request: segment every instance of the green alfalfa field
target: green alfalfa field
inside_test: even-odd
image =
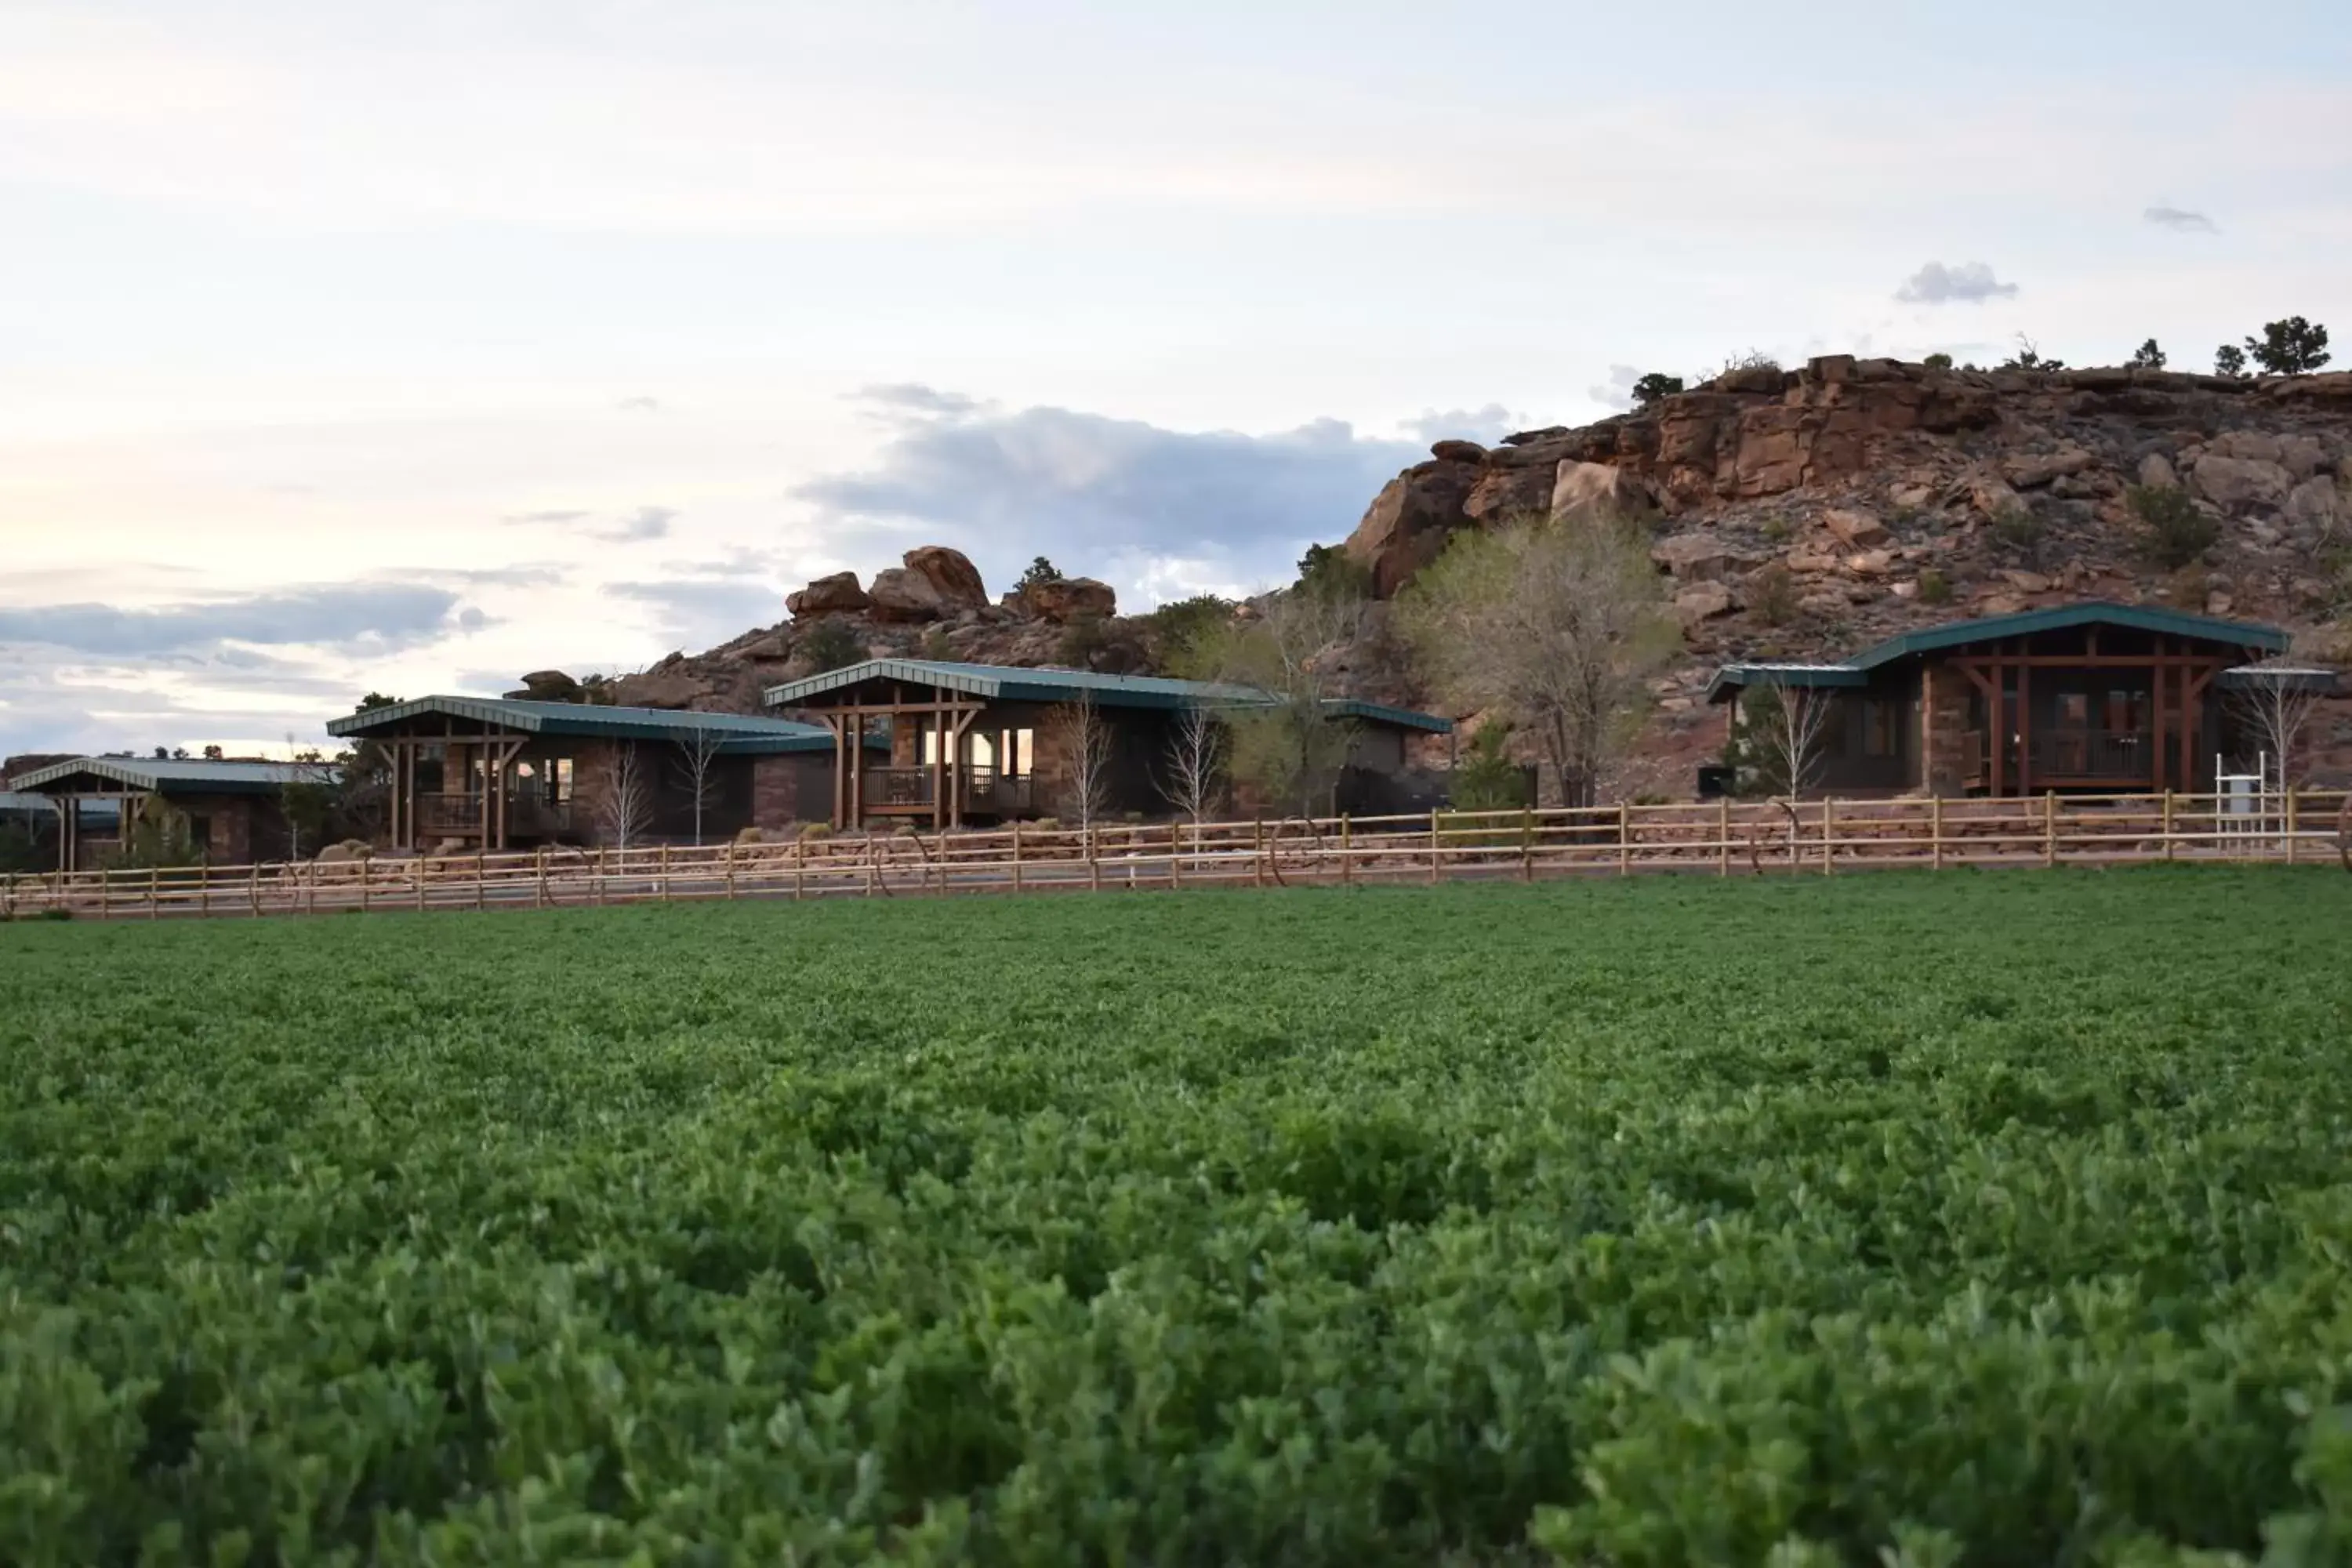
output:
[[[2143,869],[728,906],[123,925],[0,925],[0,1563],[2129,1563],[2343,1560],[2352,1538],[2352,880],[2339,870]]]

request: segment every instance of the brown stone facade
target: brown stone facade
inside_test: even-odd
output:
[[[1921,787],[1927,795],[1955,795],[1962,794],[1970,767],[1967,751],[1969,682],[1959,669],[1941,663],[1929,663],[1922,669],[1918,753],[1922,761]]]

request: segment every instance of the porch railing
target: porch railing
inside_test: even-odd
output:
[[[2008,738],[2001,755],[2001,775],[2005,784],[2013,789],[2021,777],[2020,761],[2030,762],[2029,784],[2043,781],[2084,781],[2116,784],[2152,784],[2157,776],[2158,750],[2152,731],[2063,728],[2034,731],[2024,747],[2012,736]],[[1989,783],[1993,773],[1988,734],[1979,731],[1967,732],[1965,751],[1972,764],[1971,783]]]
[[[478,836],[482,830],[484,798],[478,793],[422,794],[415,797],[415,818],[418,833],[425,837]],[[551,803],[533,795],[511,795],[507,797],[505,821],[509,837],[563,837],[575,830],[572,803]]]
[[[1034,795],[1033,779],[1024,775],[1007,775],[993,768],[972,766],[962,769],[960,798],[964,812],[986,816],[1010,816],[1031,811]],[[870,808],[927,808],[934,805],[935,770],[926,767],[869,767],[864,771],[865,804]]]

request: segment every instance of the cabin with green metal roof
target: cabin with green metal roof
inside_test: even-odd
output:
[[[835,826],[896,820],[940,828],[1067,816],[1076,775],[1074,714],[1087,712],[1098,736],[1099,811],[1164,817],[1172,811],[1171,756],[1186,713],[1229,713],[1269,707],[1275,699],[1255,687],[1160,677],[902,658],[872,659],[770,688],[763,701],[772,711],[799,713],[839,737],[863,736],[888,750],[880,763],[863,746],[836,746],[828,812]],[[1347,753],[1323,809],[1367,814],[1421,811],[1443,801],[1442,779],[1413,765],[1414,738],[1451,735],[1451,720],[1348,698],[1323,703],[1323,717],[1347,731]]]
[[[99,756],[58,763],[19,774],[10,782],[13,791],[47,800],[58,817],[53,834],[58,869],[95,869],[117,858],[135,834],[146,829],[195,859],[226,866],[285,858],[294,847],[284,808],[289,790],[306,784],[333,783],[337,773],[331,765],[258,760]]]
[[[2333,672],[2282,663],[2288,634],[2276,627],[2140,605],[2093,602],[1950,623],[1894,637],[1840,662],[1726,664],[1708,685],[1707,700],[1727,706],[1735,734],[1747,710],[1814,704],[1823,718],[1801,773],[1800,788],[1841,795],[1900,794],[2017,795],[2053,791],[2098,794],[2211,790],[2219,765],[2252,764],[2263,742],[2242,721],[2229,693],[2284,681],[2306,689],[2333,690]]]
[[[833,775],[833,731],[767,716],[442,695],[380,706],[331,721],[327,731],[358,748],[358,763],[384,791],[387,840],[396,850],[519,849],[543,846],[719,842],[751,826],[775,828],[824,816]]]

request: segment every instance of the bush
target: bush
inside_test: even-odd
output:
[[[1183,661],[1217,632],[1232,623],[1235,605],[1215,595],[1201,595],[1165,604],[1138,618],[1149,641],[1151,662],[1164,669]]]
[[[1472,739],[1467,752],[1454,771],[1450,794],[1452,805],[1463,812],[1517,809],[1530,805],[1526,771],[1507,756],[1509,724],[1491,721],[1482,726]]]
[[[2221,531],[2218,521],[2200,509],[2185,490],[2176,486],[2134,486],[2126,489],[2126,503],[2142,529],[2143,542],[2152,558],[2168,569],[2179,569],[2198,560],[2219,541]]]
[[[953,662],[957,655],[945,628],[935,624],[926,629],[920,643],[920,658],[932,662]]]
[[[1658,373],[1651,373],[1643,376],[1633,384],[1630,393],[1636,408],[1650,408],[1667,396],[1682,393],[1685,389],[1684,378]]]
[[[2245,351],[2267,373],[2284,375],[2299,375],[2316,371],[2329,362],[2327,330],[2298,315],[2265,323],[2263,339],[2245,338]]]
[[[1372,569],[1347,555],[1341,546],[1310,545],[1299,561],[1297,591],[1318,600],[1341,602],[1370,597],[1374,585]]]
[[[1747,596],[1748,610],[1766,625],[1773,626],[1784,626],[1794,620],[1800,613],[1799,597],[1794,578],[1785,566],[1776,564],[1764,567],[1748,581]]]
[[[1063,581],[1063,575],[1046,557],[1041,556],[1035,557],[1015,584],[1016,593],[1035,585]]]
[[[2242,379],[2247,375],[2245,355],[2242,350],[2234,345],[2225,343],[2217,349],[2215,358],[2215,374],[2232,379]]]
[[[2003,507],[1990,517],[1990,529],[1996,541],[2013,549],[2030,552],[2040,546],[2046,530],[2042,519],[2029,508],[2020,503]]]
[[[798,836],[803,841],[824,840],[832,837],[835,830],[829,823],[820,822],[812,822],[802,825]]]
[[[1926,605],[1941,605],[1950,603],[1954,595],[1951,583],[1943,572],[1933,567],[1921,570],[1917,578],[1917,601]]]
[[[794,651],[809,662],[812,673],[824,673],[862,662],[868,657],[866,647],[847,621],[830,616],[821,620],[801,637]]]
[[[1954,368],[1953,356],[1948,353],[1937,352],[1927,354],[1922,362],[1925,368],[1945,371],[1948,371]]]
[[[2167,366],[2167,356],[2155,339],[2149,338],[2135,352],[2127,363],[2130,368],[2161,371]]]

